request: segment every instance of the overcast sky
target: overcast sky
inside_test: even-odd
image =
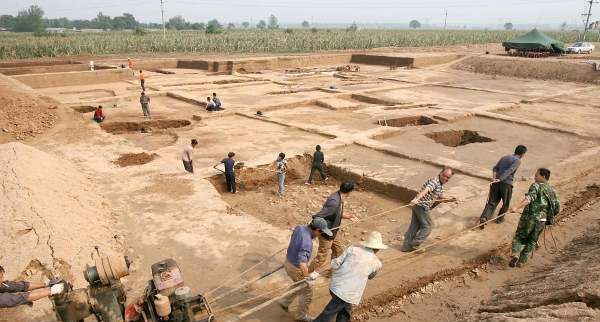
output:
[[[205,21],[215,18],[223,22],[233,22],[250,21],[254,23],[273,14],[279,18],[280,23],[292,23],[306,20],[316,23],[348,23],[354,21],[358,23],[405,23],[414,18],[426,24],[443,24],[445,10],[448,10],[448,25],[498,24],[510,21],[516,24],[558,24],[565,21],[571,24],[581,25],[581,15],[585,7],[585,0],[165,0],[165,19],[179,14],[189,21]],[[0,14],[15,14],[21,9],[35,3],[43,8],[47,17],[55,18],[59,17],[91,19],[100,11],[110,16],[119,15],[125,12],[132,13],[140,22],[161,22],[160,0],[41,0],[37,1],[19,0],[0,0]],[[600,3],[593,10],[592,19],[600,17]]]

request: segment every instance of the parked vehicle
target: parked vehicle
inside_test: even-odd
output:
[[[566,48],[567,53],[575,53],[579,54],[584,53],[588,53],[588,54],[592,53],[595,48],[593,44],[585,42],[577,42]]]

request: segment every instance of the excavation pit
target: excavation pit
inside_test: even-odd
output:
[[[317,171],[313,179],[313,184],[305,185],[310,169],[310,156],[300,156],[289,160],[285,186],[285,194],[283,198],[277,197],[277,176],[274,171],[275,165],[268,165],[255,168],[244,168],[236,172],[236,178],[238,182],[238,191],[235,195],[226,191],[224,174],[220,174],[209,178],[231,208],[230,213],[240,215],[251,215],[267,223],[283,229],[288,229],[309,222],[312,216],[321,209],[328,196],[337,191],[341,183],[337,176],[340,172],[331,167],[327,169],[330,179],[323,181]],[[360,182],[355,185],[355,190],[345,199],[344,207],[346,212],[354,214],[360,218],[370,217],[406,204],[406,200],[399,200],[378,192],[371,190],[371,186]],[[364,238],[367,231],[377,230],[386,236],[395,237],[402,234],[410,218],[410,209],[406,207],[371,219],[367,219],[360,223],[344,229],[340,232],[344,242],[348,241],[357,242]]]
[[[191,125],[191,122],[187,120],[151,120],[153,121],[133,122],[117,122],[103,123],[100,125],[103,130],[109,133],[114,134],[120,134],[136,132],[146,133],[151,131],[164,129],[175,128],[179,128]]]
[[[449,131],[433,132],[424,134],[433,140],[437,143],[442,144],[446,146],[452,147],[456,147],[474,143],[482,143],[493,142],[494,140],[490,138],[480,135],[478,132],[469,130],[447,130]]]
[[[416,126],[421,126],[426,125],[437,124],[438,122],[428,116],[424,116],[413,116],[405,117],[383,120],[379,120],[375,123],[381,126],[399,127]]]
[[[131,153],[123,154],[117,159],[112,162],[116,164],[121,167],[140,165],[147,164],[159,156],[155,153],[150,154],[143,152],[141,153]]]
[[[82,105],[78,106],[72,106],[71,108],[77,112],[80,113],[87,113],[94,112],[96,108],[95,106],[87,105]]]

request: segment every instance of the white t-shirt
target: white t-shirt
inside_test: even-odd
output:
[[[182,160],[188,162],[192,161],[193,146],[189,145],[184,149],[182,156]]]

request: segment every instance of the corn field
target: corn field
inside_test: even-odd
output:
[[[136,35],[130,32],[78,33],[70,33],[39,36],[21,33],[0,33],[0,59],[13,59],[78,55],[127,54],[138,53],[292,53],[352,49],[369,49],[379,47],[416,47],[457,45],[502,42],[524,33],[523,31],[450,30],[361,30],[350,32],[342,29],[322,30],[316,31],[296,29],[292,30],[233,30],[218,34],[209,34],[199,31],[168,31],[166,41],[161,32],[149,32],[144,35]],[[548,35],[564,42],[572,42],[577,40],[578,32],[548,32]]]

